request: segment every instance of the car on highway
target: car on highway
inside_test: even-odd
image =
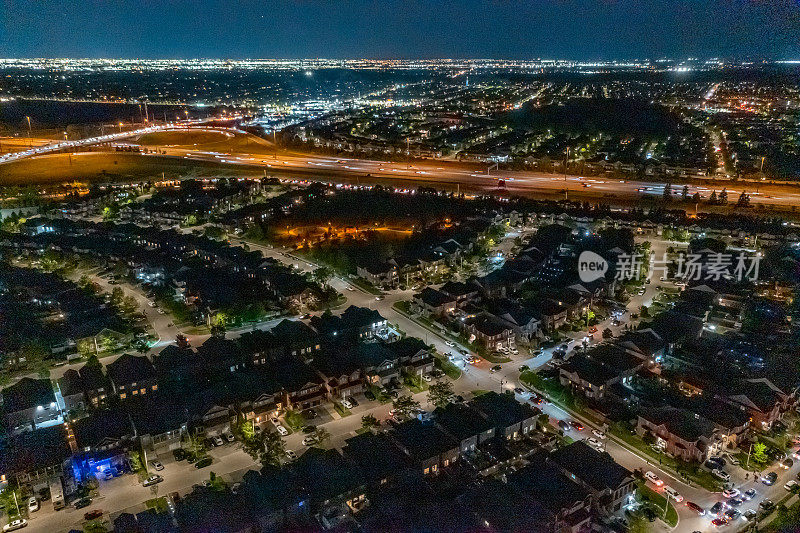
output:
[[[678,491],[673,488],[669,486],[665,485],[663,488],[665,493],[677,503],[683,502],[684,498]]]
[[[151,486],[161,482],[165,479],[160,475],[154,474],[152,475],[151,475],[142,482],[142,485],[145,487]]]
[[[23,519],[16,519],[3,526],[3,532],[8,532],[15,531],[22,528],[25,528],[28,524],[27,520]]]
[[[694,511],[699,515],[701,516],[705,515],[705,509],[699,505],[691,501],[687,501],[686,506],[690,509]]]
[[[649,481],[658,487],[659,487],[663,486],[663,482],[655,473],[651,471],[647,471],[644,476]]]
[[[103,515],[103,511],[99,509],[95,509],[93,510],[85,513],[84,515],[84,519],[88,521],[97,519]]]

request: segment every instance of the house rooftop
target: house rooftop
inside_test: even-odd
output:
[[[505,428],[536,416],[536,411],[528,405],[518,402],[513,395],[507,394],[502,394],[491,391],[474,398],[468,404],[473,407],[485,415],[489,422],[496,428]]]
[[[555,464],[547,460],[547,453],[542,451],[536,454],[530,458],[528,465],[508,475],[508,483],[524,493],[530,495],[555,514],[572,507],[578,502],[586,500],[588,493],[586,489],[567,475],[564,471]]]
[[[395,438],[408,452],[411,457],[418,461],[424,461],[458,447],[458,443],[431,422],[423,422],[413,419],[395,426],[392,434]]]
[[[375,434],[369,432],[347,439],[345,446],[342,450],[343,455],[357,466],[366,480],[371,483],[379,483],[388,478],[395,475],[408,466],[408,459],[403,453],[387,435],[383,433]]]
[[[458,403],[451,403],[444,407],[438,407],[433,412],[435,421],[448,433],[460,441],[492,430],[494,427],[479,411],[472,407]]]
[[[549,459],[594,489],[600,491],[608,489],[615,490],[632,476],[631,472],[619,464],[606,452],[600,452],[583,441],[577,441],[551,453]]]
[[[2,390],[3,408],[6,413],[12,413],[36,408],[39,406],[49,406],[55,403],[56,399],[52,384],[49,379],[36,379],[25,377],[14,384],[6,387]]]
[[[645,409],[638,415],[646,420],[656,425],[663,425],[672,434],[677,436],[683,440],[689,442],[695,442],[702,437],[708,439],[713,438],[715,427],[713,422],[689,410],[668,406],[663,406],[650,409]]]
[[[108,375],[115,384],[126,384],[136,382],[144,381],[155,378],[155,369],[152,363],[146,356],[136,356],[129,354],[123,354],[120,358],[105,366]]]
[[[420,292],[414,295],[414,299],[418,299],[426,305],[436,308],[454,302],[454,298],[438,290],[428,287],[427,287]]]

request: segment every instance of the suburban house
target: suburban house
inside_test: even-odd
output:
[[[434,423],[413,419],[406,422],[399,424],[390,432],[391,436],[424,475],[437,475],[440,469],[445,468],[455,463],[459,457],[459,443],[447,434]]]
[[[49,379],[35,379],[24,377],[14,384],[6,387],[2,390],[2,404],[5,415],[6,428],[12,433],[52,425],[63,421],[61,408],[57,402],[53,387]]]
[[[481,313],[472,319],[464,322],[464,327],[465,333],[470,337],[470,342],[474,342],[491,351],[504,347],[514,347],[514,333],[512,329],[502,321],[489,313]]]
[[[775,421],[782,419],[784,414],[795,402],[794,394],[789,394],[783,391],[767,378],[755,378],[745,380],[731,387],[732,391],[721,399],[727,403],[740,406],[747,410],[752,419],[752,425],[764,429],[769,429]]]
[[[444,293],[430,287],[427,287],[420,292],[414,295],[412,301],[414,311],[426,315],[437,317],[442,317],[454,312],[457,306],[455,299]]]
[[[570,387],[573,392],[595,400],[603,398],[613,384],[620,383],[626,384],[633,375],[643,368],[648,363],[639,354],[611,344],[601,344],[585,353],[572,356],[559,370],[559,380],[562,385]]]
[[[459,448],[462,455],[476,450],[479,445],[495,436],[495,426],[490,422],[476,409],[460,403],[450,403],[445,407],[439,407],[434,410],[433,415],[434,420],[445,432],[459,443]]]
[[[687,462],[704,462],[707,458],[719,445],[719,434],[714,422],[688,410],[669,406],[641,410],[637,417],[637,433],[644,438],[649,434],[655,441],[655,445],[662,448],[671,455]]]
[[[364,279],[376,287],[393,286],[397,283],[399,276],[398,265],[392,260],[387,261],[370,263],[362,266],[357,266],[356,272],[358,276]]]
[[[412,465],[408,456],[384,433],[375,433],[367,432],[360,435],[346,439],[342,452],[343,456],[356,465],[368,487],[374,489],[394,482],[403,478]]]
[[[406,337],[398,341],[386,345],[387,349],[396,355],[400,369],[408,374],[419,376],[430,373],[434,368],[434,357],[431,352],[429,347],[421,340],[413,337]]]
[[[471,400],[468,404],[484,416],[494,428],[496,436],[508,440],[516,439],[526,435],[535,429],[537,416],[541,413],[528,405],[518,402],[513,395],[490,391]]]
[[[147,394],[158,390],[155,367],[146,356],[134,356],[130,354],[125,354],[106,366],[106,370],[115,392],[121,400],[135,396]]]
[[[583,441],[577,441],[569,445],[556,450],[549,455],[548,459],[558,466],[572,479],[576,481],[589,491],[592,501],[593,507],[601,513],[608,515],[618,512],[636,487],[634,478],[631,472],[617,463],[607,452],[600,452]]]

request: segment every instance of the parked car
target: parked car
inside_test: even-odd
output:
[[[752,521],[757,515],[757,511],[753,509],[749,509],[742,514],[743,518],[748,521]]]
[[[307,425],[302,428],[302,432],[306,434],[309,434],[314,432],[315,430],[316,432],[316,426],[312,425]]]
[[[99,509],[95,509],[84,514],[84,519],[88,521],[96,519],[102,516],[103,515],[103,511]]]
[[[366,399],[370,401],[374,401],[376,398],[374,394],[369,390],[366,390],[364,394]]]
[[[353,406],[348,400],[344,399],[341,401],[342,406],[347,409],[352,409],[353,407]]]
[[[498,364],[491,367],[490,371],[493,373],[500,371],[502,369],[501,365]]]
[[[748,501],[752,499],[756,496],[757,492],[754,488],[753,488],[746,490],[742,495],[744,499]]]
[[[598,440],[592,437],[591,437],[586,440],[586,442],[597,449],[602,450],[603,446],[603,444]]]
[[[302,444],[305,446],[312,446],[316,443],[316,439],[314,437],[308,436],[303,439]]]
[[[163,477],[159,475],[155,474],[153,474],[143,481],[142,486],[146,487],[154,485],[163,481]]]
[[[710,513],[715,516],[719,515],[724,509],[724,505],[723,503],[718,501],[710,508]]]
[[[218,447],[223,445],[224,443],[221,437],[217,435],[218,436],[213,437],[213,441],[214,445]]]
[[[433,378],[432,377],[430,374],[423,374],[421,377],[423,381],[427,382],[431,382]]]
[[[74,504],[75,509],[79,509],[87,507],[92,503],[92,499],[88,497],[84,497],[76,501]]]
[[[164,469],[164,467],[162,463],[161,463],[157,460],[152,460],[150,463],[153,469],[157,471],[160,471]]]
[[[297,456],[295,452],[291,450],[286,450],[285,454],[287,458],[291,461],[293,461],[297,459]]]
[[[645,474],[645,478],[652,483],[658,487],[660,487],[663,485],[663,481],[654,473],[651,471],[647,471]]]
[[[187,458],[187,454],[185,450],[181,448],[177,448],[172,451],[175,460],[179,462],[184,460]]]
[[[359,402],[353,397],[352,396],[348,396],[347,399],[354,407],[358,407],[359,406]]]
[[[514,390],[515,393],[521,395],[525,393],[524,389],[520,387],[516,387]]]
[[[730,481],[730,475],[726,472],[724,470],[718,469],[714,469],[713,471],[712,469],[712,474],[724,481]]]
[[[18,530],[27,526],[27,520],[23,519],[17,519],[10,522],[3,527],[3,532],[9,532]]]
[[[737,510],[733,508],[731,508],[725,512],[725,516],[729,521],[733,521],[739,517],[741,513]]]
[[[584,427],[581,423],[573,420],[574,421],[570,421],[570,425],[576,430],[579,431],[583,431]]]
[[[278,433],[282,436],[287,436],[289,433],[287,429],[282,425],[279,425],[275,426]]]
[[[207,456],[203,458],[198,460],[195,464],[195,468],[200,469],[208,466],[212,464],[213,460],[210,456]]]
[[[798,482],[794,480],[789,480],[784,486],[784,487],[787,491],[791,491],[798,487]]]
[[[767,499],[766,499],[759,503],[759,507],[764,510],[768,511],[772,510],[775,506],[775,505],[771,500]]]
[[[727,519],[723,517],[719,517],[712,520],[711,524],[716,527],[720,527],[726,524],[727,524]]]
[[[233,434],[229,432],[224,434],[225,438],[229,443],[234,442],[235,439]]]
[[[794,463],[793,459],[789,458],[787,458],[781,463],[781,467],[788,470],[792,467]]]
[[[592,429],[592,434],[596,437],[601,440],[606,439],[606,434],[598,429]]]

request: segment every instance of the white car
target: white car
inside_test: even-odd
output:
[[[454,347],[455,345],[456,344],[452,341],[447,340],[446,342],[445,340],[445,344],[450,347]]]
[[[785,484],[784,487],[787,491],[791,491],[798,487],[798,482],[794,480],[791,480]]]
[[[316,443],[316,439],[312,437],[305,437],[301,443],[305,446],[311,446],[315,444]]]
[[[28,502],[28,511],[31,512],[35,512],[39,510],[40,506],[39,502],[36,497],[31,497]]]
[[[343,399],[342,401],[341,399],[341,404],[347,409],[352,409],[353,407],[352,403],[345,399]]]
[[[728,498],[734,498],[740,495],[740,490],[735,488],[729,488],[731,489],[727,489],[722,492],[723,497]]]
[[[723,470],[719,469],[715,469],[711,471],[713,475],[726,482],[730,480],[730,475],[726,472]]]
[[[286,436],[289,434],[287,429],[282,425],[281,426],[280,424],[275,426],[278,433],[282,436]]]
[[[157,460],[152,460],[151,463],[152,468],[156,470],[156,471],[160,471],[164,469],[164,466]]]
[[[287,458],[291,461],[292,461],[296,460],[298,456],[297,456],[295,452],[291,450],[286,450],[285,454]]]
[[[422,377],[423,381],[427,382],[431,382],[433,378],[432,378],[430,374],[423,374]]]
[[[589,438],[585,441],[592,446],[598,449],[602,449],[603,448],[603,444],[598,440],[592,437]]]
[[[647,471],[645,474],[645,478],[652,483],[658,487],[660,487],[663,485],[663,481],[654,473],[651,471]]]
[[[222,446],[224,443],[221,437],[219,436],[215,436],[213,439],[215,446]]]
[[[27,520],[23,519],[18,519],[6,524],[3,528],[3,532],[8,532],[17,530],[23,528],[27,526]]]
[[[606,439],[606,434],[603,432],[597,429],[593,429],[592,432],[594,436],[601,440],[602,440]]]

